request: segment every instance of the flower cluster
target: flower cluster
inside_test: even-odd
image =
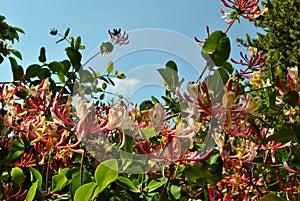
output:
[[[224,15],[225,16],[232,18],[233,18],[237,15],[239,15],[248,20],[253,21],[256,23],[256,19],[260,16],[264,14],[264,13],[267,9],[260,10],[258,4],[259,4],[259,0],[221,0],[225,7],[229,8],[233,10],[234,10],[233,16],[232,17],[232,13],[226,13],[225,9],[222,9],[221,11]],[[230,24],[231,23],[237,19],[232,19],[230,20],[225,21]]]

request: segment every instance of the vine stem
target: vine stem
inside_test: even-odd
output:
[[[50,152],[49,158],[47,162],[46,177],[46,181],[45,188],[46,186],[46,191],[48,194],[48,189],[49,175],[50,162],[51,158],[51,154]]]
[[[158,200],[159,201],[161,201],[164,193],[169,183],[173,172],[174,166],[174,164],[171,164],[170,167],[170,172],[168,176],[167,181],[162,190],[160,194],[160,196]]]
[[[83,182],[83,163],[84,159],[85,151],[83,151],[81,159],[80,168],[80,186],[82,186]]]
[[[98,52],[94,55],[92,56],[88,59],[87,60],[81,67],[84,67],[86,65],[97,56],[101,53],[100,51]]]
[[[236,19],[235,17],[233,20],[232,18],[232,20],[229,24],[227,28],[224,33],[226,33],[224,34],[228,33],[234,23]]]

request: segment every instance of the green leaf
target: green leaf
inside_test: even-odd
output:
[[[32,167],[29,167],[29,170],[31,174],[31,181],[35,181],[34,180],[38,182],[38,185],[37,186],[39,190],[42,190],[42,183],[43,179],[41,173],[36,169]]]
[[[147,139],[147,140],[157,135],[157,132],[155,130],[147,128],[142,128],[140,129],[139,129],[141,136],[142,134],[143,139]]]
[[[187,175],[189,179],[189,181],[193,182],[198,179],[203,178],[213,178],[213,175],[211,175],[208,169],[208,167],[203,167],[205,166],[201,163],[200,163],[193,165],[189,165],[185,170]]]
[[[9,174],[7,170],[5,170],[5,172],[4,170],[0,176],[0,180],[3,181],[10,179],[9,178]]]
[[[71,195],[74,195],[77,189],[81,186],[80,181],[80,176],[81,178],[80,172],[77,173],[72,176],[72,178],[70,184],[70,191]],[[82,178],[82,182],[83,184],[87,182],[90,182],[91,180],[91,176],[89,172],[85,169],[83,171]]]
[[[171,187],[170,191],[172,195],[173,195],[176,200],[178,200],[181,196],[181,187],[180,186],[172,185],[171,186]]]
[[[173,61],[169,61],[166,63],[166,67],[171,69],[175,71],[176,72],[178,72],[178,69],[176,63]]]
[[[45,68],[41,68],[39,75],[38,73],[38,78],[42,80],[43,79],[47,79],[45,78],[51,77],[52,74],[51,73],[49,69]]]
[[[48,66],[49,68],[52,72],[57,72],[65,70],[64,69],[64,65],[60,62],[55,61],[51,62]]]
[[[132,181],[125,177],[120,176],[117,181],[117,184],[123,188],[131,191],[137,193],[141,192],[140,191],[135,185]]]
[[[140,112],[151,109],[154,105],[152,102],[153,101],[147,100],[146,100],[142,102],[139,107]]]
[[[77,50],[79,50],[81,46],[81,38],[79,35],[76,40],[74,49]]]
[[[171,91],[175,91],[176,87],[178,86],[179,80],[178,73],[174,70],[170,68],[160,68],[162,69],[157,69],[162,78],[162,82],[166,90]]]
[[[110,42],[103,42],[100,47],[100,51],[103,57],[105,57],[110,53],[113,51],[114,47],[112,43]]]
[[[159,102],[159,101],[156,97],[152,96],[151,95],[151,99],[154,104],[160,103]]]
[[[0,185],[0,199],[2,199],[4,194],[4,189],[3,185]]]
[[[61,191],[64,187],[67,182],[67,178],[66,176],[61,174],[56,174],[58,175],[54,175],[52,178],[52,192],[54,192]]]
[[[154,191],[159,188],[163,186],[167,181],[168,179],[165,177],[161,177],[163,178],[154,179],[156,180],[151,180],[149,184],[146,186],[145,190],[149,190],[147,191],[150,192]]]
[[[11,174],[12,180],[18,185],[22,184],[25,180],[25,176],[22,169],[18,167],[14,167],[13,169],[12,167]]]
[[[65,49],[66,51],[66,53],[68,57],[69,58],[72,65],[75,70],[77,71],[79,70],[81,66],[81,62],[82,56],[80,52],[72,48],[69,47]]]
[[[293,90],[294,91],[290,91],[284,96],[285,100],[290,106],[295,107],[297,105],[298,105],[299,96],[298,92]]]
[[[111,182],[115,181],[118,177],[118,164],[116,159],[109,159],[111,160],[107,160],[99,164],[95,172],[95,180],[99,187],[99,192],[102,192]]]
[[[63,84],[65,84],[65,76],[63,72],[62,71],[58,71],[60,72],[57,72],[57,74],[59,81]]]
[[[15,55],[15,56],[21,60],[22,60],[22,56],[20,52],[19,51],[14,49],[10,49],[10,52]]]
[[[91,73],[87,70],[84,70],[80,69],[79,74],[81,83],[82,82],[91,82],[95,79]]]
[[[24,73],[24,72],[22,67],[18,65],[17,61],[13,57],[9,57],[10,62],[13,75],[13,79],[16,80],[20,80],[22,77]]]
[[[92,198],[97,196],[100,192],[99,193],[97,183],[93,182],[91,182],[83,185],[76,190],[74,197],[74,201],[88,201],[92,200]]]
[[[279,197],[271,193],[264,195],[261,199],[261,201],[286,201],[288,200]]]
[[[26,201],[32,201],[34,199],[38,185],[38,181],[34,182],[36,183],[33,183],[31,187],[30,187],[26,196]]]
[[[124,148],[123,146],[124,151],[128,153],[132,153],[133,152],[134,138],[130,135],[132,135],[130,131],[128,130],[124,130],[125,134],[125,139]]]
[[[232,74],[234,70],[234,68],[231,63],[227,62],[225,62],[222,64],[222,68],[223,68],[230,74]]]
[[[0,54],[0,65],[4,60],[3,55],[2,57]]]
[[[59,174],[63,175],[67,175],[69,173],[70,169],[71,168],[64,168],[59,170]]]
[[[102,84],[102,88],[104,91],[107,87],[107,85],[104,81]]]
[[[19,157],[24,152],[25,146],[23,141],[21,140],[19,140],[15,139],[12,143],[9,151],[8,158],[11,162],[12,161]]]
[[[108,64],[107,69],[108,74],[112,73],[114,69],[114,64],[111,60]]]
[[[229,57],[231,48],[230,45],[230,41],[226,34],[223,32],[219,30],[217,30],[210,35],[205,42],[202,48],[202,52],[205,54],[209,54],[212,60],[216,66],[222,66],[222,65]]]
[[[39,61],[43,63],[46,62],[46,51],[45,47],[42,47],[40,50],[40,54],[38,58]]]
[[[218,68],[220,69],[216,69],[218,70],[214,72],[217,74],[218,73],[221,78],[223,82],[223,86],[226,84],[229,79],[229,75],[228,74],[223,68]]]
[[[41,66],[37,64],[33,64],[29,66],[26,70],[26,78],[33,78],[39,75],[41,71]]]
[[[70,28],[67,28],[64,35],[64,38],[67,38],[69,34],[70,30]]]
[[[271,137],[266,138],[266,142],[273,141],[285,143],[287,143],[291,141],[297,142],[298,140],[297,136],[294,131],[295,130],[291,129],[288,125],[284,125],[286,126],[282,128],[277,132],[275,134],[270,136]]]

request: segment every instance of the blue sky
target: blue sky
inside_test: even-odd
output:
[[[57,28],[62,34],[67,27],[71,27],[71,36],[82,36],[82,41],[86,48],[83,52],[83,60],[86,60],[91,53],[98,49],[101,42],[108,40],[107,29],[119,28],[128,31],[150,28],[158,28],[172,31],[184,35],[192,41],[195,35],[201,39],[206,37],[205,25],[209,25],[211,31],[218,29],[225,30],[227,26],[224,20],[220,18],[222,15],[219,9],[224,8],[220,0],[154,0],[150,1],[142,0],[132,0],[128,1],[120,0],[109,1],[97,0],[84,1],[56,0],[49,1],[33,0],[24,1],[10,0],[0,0],[0,14],[6,16],[8,23],[21,28],[25,31],[25,35],[21,36],[20,41],[13,46],[22,52],[23,56],[23,61],[18,62],[25,67],[33,63],[38,63],[37,58],[41,47],[46,47],[48,61],[66,59],[64,51],[67,44],[55,44],[56,38],[49,34],[50,28]],[[174,59],[170,55],[165,53],[146,51],[143,54],[137,54],[135,58],[129,59],[132,57],[125,58],[119,62],[116,68],[123,69],[126,73],[130,71],[130,65],[133,59],[137,63],[132,67],[140,66],[163,65],[169,58]],[[252,25],[243,20],[241,24],[235,24],[230,31],[229,34],[233,51],[231,56],[238,58],[238,52],[242,49],[236,48],[235,41],[235,37],[244,37],[246,32],[253,35],[256,31]],[[0,81],[8,81],[11,79],[11,75],[9,63],[5,62],[1,67]],[[177,58],[180,65],[185,65],[184,61],[179,58]],[[194,72],[191,72],[192,79],[196,76]],[[184,71],[179,66],[179,71]]]

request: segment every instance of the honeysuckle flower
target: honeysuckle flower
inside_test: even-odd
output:
[[[31,167],[36,166],[35,162],[36,162],[34,154],[33,155],[32,151],[31,149],[29,153],[24,152],[22,155],[21,159],[17,162],[16,162],[12,165],[19,167]]]
[[[266,83],[263,79],[262,82],[262,84],[264,88],[269,87],[273,86],[272,85],[270,79],[271,78],[267,78]]]
[[[230,109],[234,104],[236,96],[235,93],[229,90],[227,90],[227,87],[224,87],[225,94],[224,94],[222,99],[222,103],[226,109]]]
[[[288,73],[293,80],[297,80],[298,76],[299,76],[298,71],[298,67],[296,66],[294,67],[289,67],[287,68],[288,72]]]
[[[267,9],[265,8],[261,11],[260,11],[258,6],[259,0],[221,0],[224,5],[225,6],[231,9],[232,9],[239,15],[246,19],[249,19],[250,21],[254,21],[256,26],[256,19],[260,16],[264,14],[264,13]]]
[[[246,54],[245,55],[241,52],[240,51],[240,56],[243,58],[239,60],[241,61],[237,61],[232,58],[230,60],[234,63],[242,65],[248,67],[244,70],[240,70],[242,74],[247,73],[248,70],[255,71],[259,70],[266,71],[266,69],[264,69],[266,59],[266,55],[262,52],[255,51],[252,47],[249,52],[250,54],[250,60]]]
[[[248,49],[248,53],[249,51],[250,57],[256,56],[255,55],[257,52],[258,51],[257,48],[249,46]]]
[[[113,29],[113,31],[108,30],[108,34],[109,32],[111,42],[115,45],[117,44],[121,46],[123,45],[127,45],[129,42],[129,37],[127,33],[126,35],[126,30],[122,35],[121,29]]]
[[[293,119],[293,115],[296,114],[296,110],[294,109],[284,109],[283,114],[289,117],[289,121],[290,123],[294,123],[296,121]]]
[[[67,104],[63,105],[59,105],[59,104],[62,99],[64,93],[63,90],[62,90],[54,101],[53,105],[50,109],[53,121],[61,124],[65,124],[72,127],[76,126],[76,124],[72,123],[70,120],[71,117],[68,115],[70,115],[69,108],[71,101],[68,101]]]
[[[262,74],[262,71],[260,70],[258,71],[254,71],[252,74],[252,80],[250,82],[251,85],[256,85],[260,86],[261,81],[262,82],[261,78]]]
[[[296,174],[300,174],[300,172],[290,168],[287,162],[285,160],[283,163],[285,169],[289,172]]]
[[[110,130],[118,128],[124,130],[131,129],[132,125],[131,119],[130,118],[128,110],[127,112],[127,107],[119,101],[117,104],[118,105],[113,106],[109,111],[108,117],[109,127]]]
[[[88,110],[91,106],[91,104],[88,104],[87,100],[81,97],[79,97],[76,103],[76,115],[79,119],[83,119],[86,115]]]

